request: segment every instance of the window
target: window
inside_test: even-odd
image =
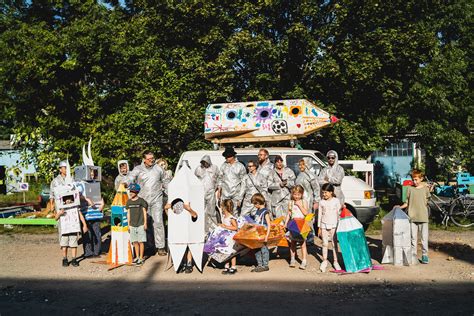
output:
[[[286,158],[286,165],[294,171],[296,176],[300,173],[298,165],[299,161],[303,158],[309,158],[311,162],[311,166],[309,168],[314,174],[319,175],[320,169],[321,171],[321,166],[313,157],[306,155],[287,155]]]
[[[243,154],[238,154],[237,157],[238,161],[242,163],[246,166],[250,160],[253,160],[258,166],[258,158],[256,154],[255,155]],[[276,155],[269,155],[269,158],[272,163],[274,162],[274,159]]]

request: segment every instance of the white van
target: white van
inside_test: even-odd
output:
[[[345,176],[342,183],[341,187],[345,197],[345,202],[347,206],[351,211],[366,228],[372,222],[379,211],[379,207],[377,206],[373,188],[368,184],[362,180],[353,176]],[[325,156],[318,151],[312,150],[300,150],[293,148],[287,148],[272,147],[266,148],[269,152],[271,162],[276,155],[280,155],[284,159],[285,165],[292,169],[297,176],[299,174],[298,163],[301,158],[309,157],[311,161],[311,171],[318,175],[320,171],[327,163]],[[193,171],[200,163],[200,159],[205,155],[209,155],[213,164],[217,165],[219,168],[225,160],[222,154],[223,150],[204,150],[200,151],[186,151],[181,156],[177,166],[177,171],[186,160]],[[260,148],[235,148],[238,160],[245,165],[250,160],[257,162],[257,155]]]

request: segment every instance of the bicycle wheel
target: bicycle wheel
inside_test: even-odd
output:
[[[472,202],[468,201],[466,203],[463,199],[459,198],[454,200],[451,205],[449,211],[449,215],[451,219],[454,224],[460,227],[469,227],[474,225],[474,210],[472,206]]]

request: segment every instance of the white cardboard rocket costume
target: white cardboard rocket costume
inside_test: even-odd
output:
[[[80,227],[81,227],[79,219],[78,208],[80,204],[79,192],[72,180],[70,166],[68,160],[66,162],[66,170],[65,185],[58,186],[54,189],[55,205],[57,211],[62,209],[65,211],[65,215],[61,216],[59,223],[60,234],[76,233],[81,231]],[[73,201],[67,204],[66,205],[66,200]]]
[[[204,188],[202,183],[193,173],[188,166],[184,165],[175,175],[168,186],[168,203],[172,204],[180,199],[185,203],[190,203],[191,208],[198,214],[197,220],[193,221],[191,215],[186,210],[176,214],[171,207],[168,211],[168,245],[172,261],[175,271],[177,271],[181,263],[187,248],[190,250],[197,268],[202,272],[202,262],[205,234],[205,219]]]
[[[383,257],[382,263],[392,263],[395,265],[410,265],[412,256],[411,245],[411,240],[410,219],[408,215],[399,208],[397,206],[382,219],[383,228],[382,229]]]

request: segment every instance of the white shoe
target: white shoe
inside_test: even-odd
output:
[[[306,269],[307,264],[306,260],[302,260],[301,265],[300,263],[299,269],[304,270]]]
[[[338,271],[342,270],[340,265],[339,265],[337,261],[336,260],[333,264],[334,269],[337,271]]]
[[[290,262],[289,267],[291,268],[295,268],[296,267],[296,263],[297,263],[295,259],[292,259]]]
[[[322,272],[326,272],[326,269],[328,265],[328,261],[326,260],[322,262],[320,266],[320,271]]]

